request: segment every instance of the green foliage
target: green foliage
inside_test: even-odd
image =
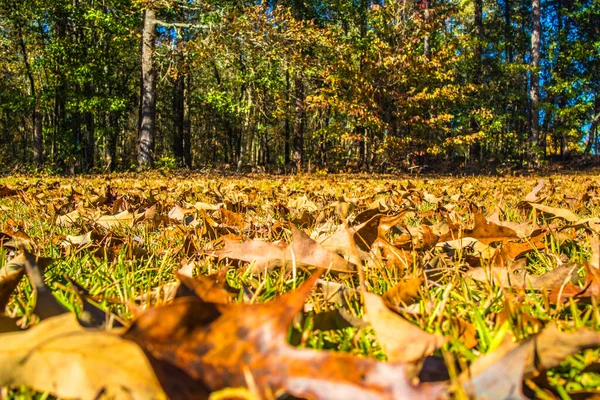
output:
[[[134,0],[86,1],[79,2],[39,0],[24,2],[9,0],[0,5],[0,51],[5,55],[0,62],[0,165],[33,163],[34,111],[38,105],[43,127],[45,162],[66,171],[83,172],[94,167],[127,169],[133,164],[139,120],[140,44],[143,6],[157,8],[157,46],[153,61],[158,72],[155,158],[174,157],[177,165],[232,165],[240,163],[285,168],[300,140],[307,164],[326,171],[356,166],[385,169],[428,164],[448,166],[493,160],[526,162],[529,153],[531,107],[529,95],[531,24],[531,3],[525,0],[430,1],[377,3],[365,0],[356,2],[311,1],[233,2],[222,0],[209,3],[165,1],[148,3]],[[548,157],[596,151],[598,122],[600,118],[599,4],[591,0],[568,2],[542,1],[543,47],[539,73],[542,79],[539,150]],[[482,9],[481,27],[476,21],[477,3]]]

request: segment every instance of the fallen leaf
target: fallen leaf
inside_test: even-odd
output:
[[[494,351],[483,356],[474,361],[467,372],[463,373],[459,378],[462,382],[463,386],[469,395],[478,399],[528,399],[524,396],[522,387],[526,360],[532,351],[531,345],[532,339],[520,344],[513,343],[510,338],[505,338],[503,344]]]
[[[387,307],[393,309],[396,307],[404,307],[419,295],[421,287],[425,279],[421,277],[416,277],[414,278],[406,278],[400,281],[395,285],[387,290],[382,297]]]
[[[564,264],[540,276],[536,276],[529,273],[524,269],[512,269],[500,267],[479,267],[470,269],[467,273],[467,276],[480,281],[488,282],[495,285],[506,288],[531,289],[540,291],[553,289],[569,283],[576,283],[579,281],[578,272],[580,266],[576,264]]]
[[[254,263],[253,273],[258,273],[265,270],[270,270],[275,267],[280,266],[288,267],[293,265],[314,267],[318,267],[337,272],[351,272],[355,270],[349,262],[337,254],[327,249],[312,239],[302,231],[291,224],[290,228],[292,232],[291,242],[288,246],[256,240],[248,240],[242,243],[225,238],[225,247],[221,250],[212,253],[220,259],[227,258]]]
[[[224,273],[218,273],[206,276],[207,275],[200,275],[194,278],[178,272],[176,276],[185,286],[192,290],[199,297],[206,302],[219,303],[231,303],[237,296],[239,291],[233,289],[228,285]],[[226,272],[226,268],[221,271]]]
[[[589,263],[584,262],[584,266],[586,270],[586,281],[583,287],[571,283],[567,283],[553,289],[550,293],[548,298],[551,302],[555,303],[568,301],[569,298],[588,298],[600,296],[600,270],[595,268],[591,267]]]
[[[45,320],[27,331],[0,334],[0,386],[29,386],[40,392],[49,392],[56,397],[69,398],[94,399],[104,395],[127,392],[128,398],[139,399],[165,399],[166,395],[163,391],[150,365],[143,352],[137,345],[114,334],[104,331],[87,331],[79,325],[74,314],[66,314]]]
[[[286,264],[286,253],[287,245],[272,243],[259,240],[247,240],[241,243],[239,241],[227,238],[224,238],[224,247],[212,254],[220,259],[228,258],[254,264],[253,272],[258,272],[275,268]]]
[[[531,207],[535,209],[543,212],[547,214],[553,215],[558,218],[561,218],[571,223],[580,221],[579,217],[571,211],[567,209],[552,207],[540,204],[534,203],[529,203]]]
[[[436,247],[440,247],[446,249],[452,250],[456,250],[471,249],[475,254],[484,259],[491,259],[497,253],[497,249],[482,243],[474,238],[468,237],[464,237],[464,238],[446,241],[437,243]]]
[[[129,227],[133,226],[134,220],[134,215],[128,211],[124,211],[120,213],[115,215],[108,215],[102,216],[94,221],[97,225],[109,230],[118,227],[124,226]]]
[[[312,239],[301,230],[292,225],[289,226],[292,232],[292,237],[290,245],[286,254],[288,261],[294,261],[301,265],[320,267],[337,272],[352,272],[356,269],[347,261],[334,252],[327,249]]]
[[[67,214],[63,215],[61,215],[56,217],[56,223],[58,226],[65,227],[69,227],[71,226],[80,224],[82,220],[82,216],[79,211],[80,210],[75,210]]]
[[[476,360],[460,377],[464,387],[470,394],[476,398],[504,399],[509,398],[524,398],[522,392],[522,382],[525,377],[531,378],[549,369],[557,366],[569,356],[585,349],[598,347],[600,343],[600,333],[583,327],[572,333],[559,331],[555,323],[551,323],[541,332],[519,343],[515,343],[508,336],[502,345],[495,350]]]
[[[527,202],[532,203],[536,203],[541,201],[541,199],[537,196],[540,191],[544,187],[545,181],[544,179],[540,179],[537,185],[533,188],[531,192],[526,195],[525,200]]]
[[[439,238],[440,243],[441,242],[465,238],[473,238],[486,245],[496,242],[518,239],[517,233],[512,229],[508,227],[499,225],[489,221],[484,217],[482,213],[476,213],[474,216],[474,225],[473,229],[452,229],[447,233]]]
[[[279,395],[285,393],[298,397],[317,399],[351,398],[362,399],[437,398],[445,389],[445,384],[427,384],[413,385],[407,376],[405,366],[397,363],[384,363],[343,353],[298,349],[292,347],[286,343],[287,332],[294,316],[302,309],[304,302],[317,278],[317,273],[295,291],[264,304],[233,304],[216,306],[193,297],[177,299],[171,304],[149,310],[139,317],[124,336],[135,341],[158,359],[168,362],[187,372],[190,376],[203,382],[212,391],[230,387],[246,387],[250,375],[252,383],[263,397],[270,392]]]

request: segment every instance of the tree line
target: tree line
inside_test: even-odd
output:
[[[257,0],[0,0],[0,167],[74,172],[78,173],[141,168],[262,167],[272,172],[298,170],[362,170],[383,172],[427,164],[450,167],[472,164],[538,164],[575,155],[596,155],[600,149],[600,2],[593,0]]]

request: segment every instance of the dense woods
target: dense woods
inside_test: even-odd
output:
[[[596,155],[600,149],[600,2],[593,0],[404,0],[400,1],[276,0],[258,2],[223,0],[1,0],[0,9],[0,170],[18,167],[75,173],[157,167],[178,168],[228,167],[232,169],[263,168],[270,172],[363,170],[384,172],[426,165],[445,167],[465,165],[541,164],[578,155]]]

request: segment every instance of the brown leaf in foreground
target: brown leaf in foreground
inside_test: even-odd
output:
[[[142,351],[137,345],[114,334],[102,331],[86,331],[79,325],[74,314],[66,314],[46,320],[26,331],[3,334],[0,341],[0,386],[15,386],[26,385],[42,392],[49,392],[54,396],[66,398],[96,399],[101,395],[108,397],[142,399],[162,399],[166,397],[148,361]]]
[[[467,392],[474,398],[489,399],[528,399],[523,395],[522,388],[522,384],[525,366],[525,361],[531,351],[531,338],[520,345],[514,343],[509,339],[505,339],[504,343],[496,350],[477,359],[466,372],[462,374],[460,378],[463,382],[463,386]]]
[[[407,377],[405,365],[392,363],[388,364],[343,353],[297,349],[287,344],[286,339],[288,329],[295,315],[300,311],[319,274],[315,274],[297,290],[268,303],[248,305],[244,304],[216,305],[191,297],[177,299],[171,304],[146,311],[126,332],[125,337],[133,340],[157,358],[176,366],[202,382],[212,391],[230,387],[246,386],[252,383],[262,395],[288,393],[294,396],[312,399],[339,399],[343,398],[364,399],[437,398],[446,388],[441,384],[422,384],[414,387]]]

